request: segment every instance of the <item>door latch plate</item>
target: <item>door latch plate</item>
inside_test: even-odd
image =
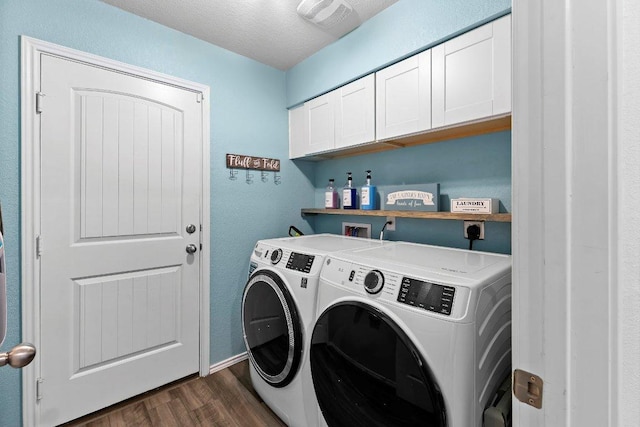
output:
[[[543,388],[543,381],[539,376],[516,368],[513,375],[513,395],[520,401],[530,405],[540,410],[542,406]]]

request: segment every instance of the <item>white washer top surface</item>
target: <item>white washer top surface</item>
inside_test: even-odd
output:
[[[304,274],[314,278],[319,275],[326,256],[346,250],[379,247],[390,243],[377,240],[330,234],[319,234],[294,237],[267,239],[258,241],[251,256],[251,262],[259,262],[272,268],[279,269],[290,274]],[[280,259],[274,263],[271,257],[276,250],[281,250]],[[287,266],[290,260],[296,265],[291,270]],[[294,263],[294,253],[302,256],[297,256]],[[300,264],[307,262],[309,267]],[[308,257],[313,257],[312,261]]]
[[[276,246],[280,246],[287,249],[304,252],[312,252],[321,255],[346,250],[350,250],[366,248],[378,248],[390,242],[354,237],[331,234],[317,234],[315,235],[307,235],[277,239],[262,240],[261,242]]]
[[[475,283],[485,283],[489,279],[504,275],[511,271],[511,256],[507,255],[490,253],[404,242],[391,242],[382,246],[346,251],[335,255],[335,257],[375,268],[388,269],[403,274],[412,274],[421,277],[427,277],[436,278],[437,276],[460,280],[460,284],[471,286]]]

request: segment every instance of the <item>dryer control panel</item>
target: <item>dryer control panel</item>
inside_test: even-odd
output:
[[[450,316],[455,292],[455,287],[444,286],[407,277],[403,277],[401,287],[396,301],[409,305],[431,311]]]
[[[320,275],[319,294],[327,283],[341,288],[361,297],[408,310],[453,321],[457,321],[464,318],[469,312],[469,306],[471,294],[470,288],[462,283],[456,284],[417,274],[412,271],[395,271],[371,265],[364,265],[329,255],[325,261]],[[380,283],[384,283],[379,291],[372,293],[372,289],[376,291]]]

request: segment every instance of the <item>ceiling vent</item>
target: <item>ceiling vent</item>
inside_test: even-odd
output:
[[[353,21],[353,19],[349,19],[354,9],[344,0],[302,0],[297,8],[298,15],[312,23],[323,29],[329,29],[347,21]]]

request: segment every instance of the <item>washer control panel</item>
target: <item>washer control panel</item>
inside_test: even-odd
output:
[[[289,269],[305,273],[310,273],[315,257],[316,256],[292,252],[288,259],[287,263],[286,268]]]
[[[400,290],[396,301],[409,305],[431,311],[446,315],[450,315],[455,291],[454,287],[440,285],[407,277],[403,277]]]

